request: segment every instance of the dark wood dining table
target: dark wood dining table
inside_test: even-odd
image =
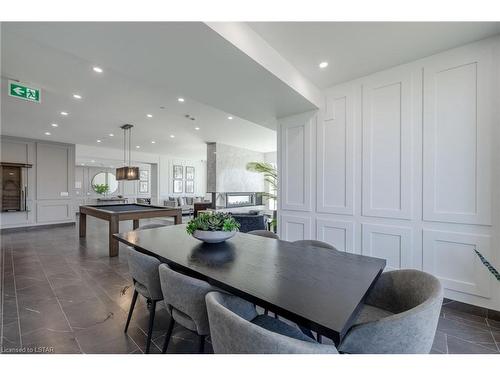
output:
[[[114,234],[115,239],[142,252],[153,256],[179,270],[256,304],[304,327],[330,338],[337,344],[341,341],[356,319],[366,296],[382,272],[386,264],[386,260],[317,247],[301,247],[290,242],[241,233],[223,243],[215,244],[203,243],[187,234],[185,225],[172,226],[124,233]]]

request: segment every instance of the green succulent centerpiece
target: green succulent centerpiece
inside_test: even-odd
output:
[[[239,229],[240,225],[230,214],[221,212],[203,212],[198,214],[198,216],[189,221],[186,229],[187,233],[204,242],[213,243],[222,242],[234,236]]]

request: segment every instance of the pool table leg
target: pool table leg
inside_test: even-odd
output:
[[[119,250],[119,242],[113,236],[113,234],[115,234],[119,232],[119,221],[117,217],[112,217],[109,221],[109,256],[112,257],[118,256]]]
[[[178,213],[174,218],[174,225],[182,224],[182,213]]]
[[[86,235],[86,221],[87,215],[82,213],[80,213],[79,218],[79,236],[81,237],[85,237]]]
[[[134,219],[133,222],[133,229],[136,230],[139,226],[139,219]]]

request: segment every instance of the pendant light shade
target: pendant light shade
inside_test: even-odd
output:
[[[117,168],[116,171],[116,180],[139,180],[139,167],[134,167],[124,166],[126,167]]]
[[[116,169],[116,180],[139,180],[139,167],[135,167],[131,166],[131,128],[134,126],[130,124],[126,124],[120,127],[124,132],[124,166]],[[128,137],[128,164],[127,161],[127,146],[126,148],[127,141]]]

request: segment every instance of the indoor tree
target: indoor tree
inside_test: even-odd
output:
[[[270,188],[269,192],[265,192],[259,193],[263,196],[272,201],[277,202],[277,191],[278,175],[276,167],[272,164],[267,162],[249,162],[246,166],[246,170],[258,173],[263,174],[264,180],[268,183]],[[277,222],[274,216],[271,225],[276,231],[276,226]]]

